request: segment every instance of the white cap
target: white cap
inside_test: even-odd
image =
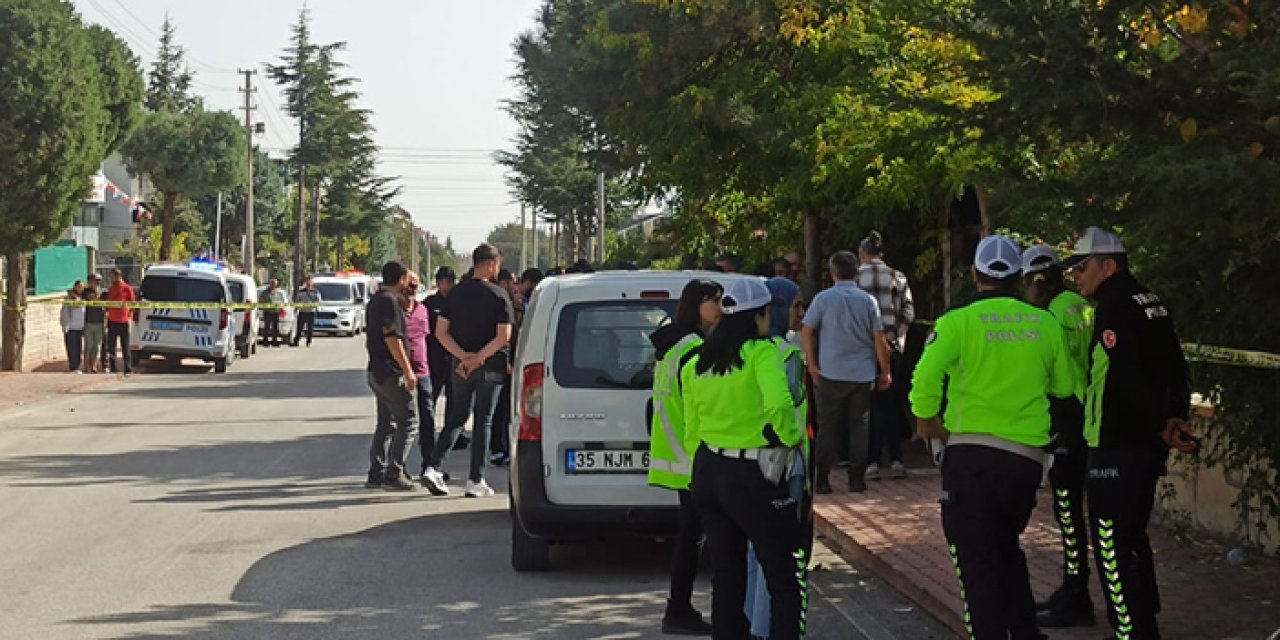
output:
[[[732,279],[726,284],[721,303],[722,312],[727,315],[758,310],[771,304],[773,297],[762,278],[750,277]]]
[[[1069,268],[1073,268],[1083,262],[1091,256],[1103,254],[1125,254],[1126,250],[1118,235],[1110,231],[1097,227],[1089,227],[1084,232],[1074,247],[1072,256],[1065,261],[1064,265]]]
[[[977,248],[974,260],[974,266],[981,273],[991,278],[1002,279],[1018,275],[1021,269],[1022,259],[1021,252],[1013,240],[1004,236],[994,235],[983,238]]]
[[[1048,270],[1053,267],[1062,265],[1055,250],[1049,246],[1044,244],[1037,244],[1028,249],[1022,256],[1022,271],[1026,274],[1030,274]]]

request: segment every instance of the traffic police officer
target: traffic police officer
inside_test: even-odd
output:
[[[698,352],[680,372],[684,391],[685,450],[695,452],[691,489],[702,515],[715,566],[713,582],[713,637],[719,640],[739,640],[749,636],[749,623],[743,611],[747,576],[745,559],[748,541],[753,545],[768,586],[772,612],[769,636],[772,640],[791,640],[804,636],[808,555],[804,548],[796,499],[790,495],[788,479],[795,464],[804,464],[801,447],[805,432],[799,420],[780,347],[768,338],[772,297],[761,278],[740,278],[728,283],[722,303],[723,319]]]
[[[1030,518],[1043,471],[1050,428],[1048,396],[1069,398],[1077,385],[1058,322],[1046,312],[1016,298],[1022,255],[1014,241],[999,235],[982,239],[974,260],[974,276],[980,292],[975,300],[940,317],[914,374],[910,401],[922,438],[948,438],[942,465],[943,493],[941,497],[943,526],[961,583],[966,625],[976,640],[1041,638],[1025,558],[1018,540]],[[944,422],[938,420],[947,376],[947,406]]]
[[[672,563],[670,593],[662,624],[662,633],[688,635],[710,635],[711,627],[693,606],[691,599],[699,558],[699,543],[703,533],[700,513],[689,491],[692,462],[684,446],[685,426],[682,388],[680,382],[680,368],[692,359],[707,333],[721,318],[720,304],[723,288],[717,283],[707,280],[693,280],[684,287],[678,304],[674,321],[660,328],[650,336],[657,360],[655,364],[652,400],[649,484],[677,491],[680,505],[680,530]]]
[[[1160,637],[1156,617],[1160,609],[1153,556],[1146,530],[1154,504],[1158,478],[1165,474],[1169,447],[1185,452],[1195,451],[1198,443],[1186,427],[1190,401],[1188,369],[1170,314],[1158,296],[1146,289],[1129,273],[1126,250],[1117,234],[1092,226],[1084,232],[1067,264],[1073,268],[1081,293],[1096,302],[1085,405],[1086,411],[1085,436],[1089,445],[1087,490],[1097,566],[1108,607],[1108,618],[1118,640],[1146,640]]]
[[[1062,400],[1050,398],[1051,445],[1052,459],[1049,475],[1055,517],[1059,525],[1063,543],[1063,583],[1047,600],[1037,604],[1039,626],[1044,629],[1094,625],[1094,610],[1088,588],[1088,528],[1084,511],[1084,491],[1088,450],[1083,433],[1083,397],[1091,336],[1092,310],[1085,299],[1067,287],[1063,278],[1064,269],[1054,249],[1042,244],[1031,247],[1023,255],[1022,267],[1026,301],[1051,313],[1061,326],[1068,355],[1072,363],[1077,384],[1072,398]]]

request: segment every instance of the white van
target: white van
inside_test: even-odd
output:
[[[255,309],[233,311],[238,320],[238,333],[236,337],[236,345],[240,357],[247,359],[256,352],[257,336],[259,332],[261,312]],[[253,278],[247,274],[237,273],[227,273],[226,277],[232,301],[238,303],[246,303],[255,304],[259,301],[257,285]]]
[[[314,329],[318,333],[334,333],[352,336],[363,331],[366,299],[361,293],[356,279],[341,275],[330,275],[326,276],[315,276],[312,281],[321,299],[320,307],[316,312]]]
[[[648,336],[673,319],[681,291],[694,277],[724,282],[743,276],[713,273],[637,271],[571,275],[544,279],[530,298],[521,330],[513,377],[512,450],[510,500],[513,530],[512,563],[517,572],[549,568],[549,544],[607,533],[663,535],[678,531],[678,501],[674,491],[648,486],[649,414],[655,355]]]
[[[130,355],[133,365],[157,355],[179,362],[182,358],[196,358],[213,363],[216,373],[224,373],[236,355],[236,337],[239,327],[236,315],[227,309],[194,309],[163,308],[138,310],[134,315],[130,330]],[[162,264],[147,268],[139,288],[139,300],[146,302],[208,303],[229,303],[232,299],[225,275],[219,266],[212,263],[194,261],[188,264]]]

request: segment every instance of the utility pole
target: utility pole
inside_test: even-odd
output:
[[[222,220],[222,192],[220,191],[217,195],[214,244],[213,257],[215,261],[221,257],[220,250],[221,218]]]
[[[536,207],[533,211],[531,222],[532,246],[532,259],[531,266],[534,268],[538,268],[539,263],[538,259],[539,247],[539,241],[537,229],[538,216]]]
[[[605,241],[606,237],[605,232],[605,201],[605,176],[603,171],[599,171],[597,175],[597,213],[598,239],[597,243],[598,249],[598,267],[603,268],[606,256]]]
[[[305,78],[299,78],[300,97],[302,109],[299,119],[299,146],[298,151],[299,169],[297,214],[296,218],[297,232],[295,251],[295,289],[305,281],[307,272],[305,247],[306,241],[306,210],[305,205],[306,183],[306,95]]]
[[[434,274],[432,270],[432,235],[424,229],[423,234],[426,245],[426,271],[420,274],[420,280],[424,283],[430,282],[434,285]]]
[[[317,176],[313,198],[315,213],[315,221],[312,271],[317,272],[321,269],[320,258],[321,249],[320,244],[321,194],[321,180]]]
[[[247,195],[245,207],[245,238],[243,256],[243,266],[245,273],[256,279],[255,256],[254,186],[254,147],[253,143],[254,129],[252,115],[256,107],[253,103],[252,95],[256,92],[252,85],[252,77],[257,74],[255,70],[239,70],[244,76],[245,85],[242,91],[244,95],[244,113],[246,133],[247,153]]]
[[[520,272],[523,273],[528,267],[528,235],[526,209],[525,203],[521,203],[521,220],[520,224],[521,232],[521,247]]]

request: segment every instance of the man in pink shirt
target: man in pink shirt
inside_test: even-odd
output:
[[[419,275],[412,271],[408,272],[409,281],[403,300],[405,316],[406,339],[410,363],[417,380],[417,399],[420,428],[419,439],[424,471],[429,460],[436,440],[436,433],[432,394],[432,386],[429,362],[427,338],[430,334],[430,316],[426,306],[417,301],[417,295],[421,287]]]

